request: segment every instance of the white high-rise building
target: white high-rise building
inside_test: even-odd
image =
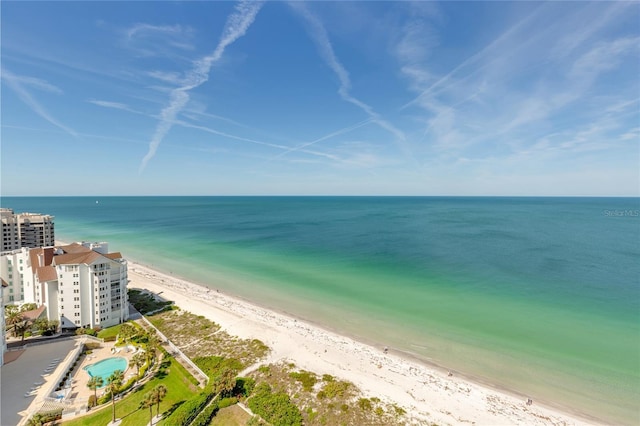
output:
[[[25,300],[25,290],[33,289],[33,275],[29,268],[29,248],[23,248],[14,250],[2,252],[0,256],[0,277],[6,282],[7,286],[4,291],[3,298],[4,304],[12,304],[17,302],[21,302]],[[33,298],[26,297],[31,303]]]
[[[54,225],[53,216],[36,213],[21,213],[15,214],[12,209],[0,208],[0,220],[2,224],[2,251],[9,251],[25,247],[37,247],[52,246],[55,242]]]
[[[127,263],[120,253],[108,253],[108,243],[74,243],[69,245],[16,250],[3,253],[0,257],[0,274],[14,292],[4,295],[5,302],[30,302],[46,306],[47,320],[60,320],[62,328],[85,327],[107,327],[118,324],[128,319],[127,282]],[[18,300],[17,291],[19,284],[22,297]]]
[[[0,278],[0,306],[1,310],[0,315],[0,326],[1,338],[0,347],[1,351],[0,358],[0,365],[4,365],[4,354],[7,348],[6,343],[6,327],[4,311],[4,301],[3,303],[5,288],[9,286],[4,280]]]

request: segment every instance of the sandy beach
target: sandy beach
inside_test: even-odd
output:
[[[289,316],[269,310],[209,288],[158,272],[143,265],[129,262],[129,288],[144,289],[172,301],[182,309],[204,316],[222,326],[228,333],[244,338],[260,339],[272,349],[264,363],[292,362],[299,368],[322,374],[329,374],[354,383],[367,397],[376,396],[383,400],[395,403],[405,408],[414,424],[430,424],[449,425],[466,424],[489,425],[581,425],[597,423],[541,405],[535,401],[528,406],[526,396],[518,396],[486,387],[440,369],[408,359],[394,352],[391,347],[387,354],[384,349],[367,345]]]

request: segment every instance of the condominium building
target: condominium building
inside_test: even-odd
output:
[[[0,315],[0,330],[1,334],[0,351],[0,365],[4,365],[4,354],[7,348],[6,343],[6,327],[4,309],[4,304],[3,300],[5,289],[9,285],[4,280],[0,278],[0,306],[1,310]]]
[[[25,301],[25,288],[33,288],[33,276],[29,269],[29,248],[21,248],[15,250],[5,251],[0,254],[0,276],[7,285],[4,291],[3,296],[4,304],[10,304]]]
[[[36,213],[20,213],[16,214],[13,210],[5,208],[0,208],[0,220],[2,224],[2,251],[9,251],[25,247],[37,247],[52,246],[55,241],[53,216]]]
[[[108,253],[108,243],[87,243],[83,242],[68,245],[15,250],[3,253],[0,257],[0,274],[12,292],[5,295],[4,302],[16,302],[33,303],[46,306],[47,319],[60,321],[62,328],[88,327],[107,327],[118,324],[128,319],[127,286],[127,263],[120,253]],[[18,285],[21,296],[18,300]]]

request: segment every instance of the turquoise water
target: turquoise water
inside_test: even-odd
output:
[[[376,197],[132,197],[4,198],[1,205],[19,211],[36,211],[56,215],[56,238],[66,240],[105,240],[128,258],[294,315],[377,345],[386,345],[489,384],[612,423],[640,424],[640,199],[631,198]]]
[[[124,372],[127,367],[127,360],[122,357],[111,357],[85,367],[84,368],[91,377],[102,377],[105,386],[107,384],[107,380],[110,375],[117,370]]]

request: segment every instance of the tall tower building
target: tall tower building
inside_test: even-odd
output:
[[[2,208],[0,211],[0,219],[2,223],[2,251],[9,251],[19,249],[23,247],[34,248],[38,247],[53,246],[55,242],[54,225],[53,216],[36,213],[21,213],[15,214],[12,209]]]

